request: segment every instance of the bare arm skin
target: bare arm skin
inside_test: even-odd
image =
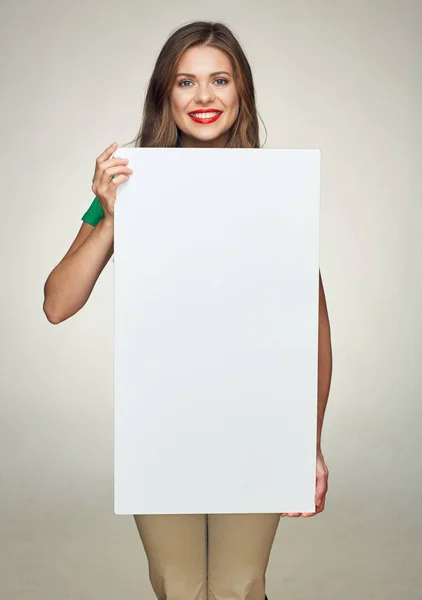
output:
[[[50,274],[44,286],[44,299],[43,310],[48,320],[53,324],[57,324],[71,317],[83,307],[87,301],[99,276],[114,252],[114,223],[112,219],[104,218],[95,227],[84,222],[71,246],[63,258]]]
[[[319,323],[318,346],[318,398],[317,421],[317,451],[321,452],[321,437],[323,421],[331,384],[332,366],[331,332],[324,289],[320,272],[319,277]]]
[[[117,189],[120,184],[128,180],[133,171],[127,167],[128,159],[115,158],[111,155],[117,148],[117,143],[112,143],[96,160],[96,165],[91,188],[101,204],[104,216],[95,227],[89,223],[83,222],[77,235],[69,249],[63,258],[50,274],[44,286],[44,297],[43,310],[49,321],[54,324],[58,324],[72,316],[84,306],[90,295],[99,276],[114,252],[114,211]]]

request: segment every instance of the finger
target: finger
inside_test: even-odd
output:
[[[117,166],[107,168],[101,175],[99,181],[99,186],[106,186],[110,181],[117,183],[123,180],[116,181],[117,176],[124,175],[131,175],[134,171],[128,167],[120,165],[115,165]],[[111,178],[113,175],[116,176],[111,180]]]
[[[325,497],[327,492],[327,486],[321,486],[317,488],[315,496],[315,505],[318,507]]]
[[[314,516],[317,513],[313,512],[308,512],[310,513],[302,513],[302,517],[307,518]]]
[[[96,180],[98,180],[98,183],[105,181],[107,182],[109,177],[118,173],[120,174],[122,172],[122,168],[126,167],[126,173],[133,172],[127,165],[129,159],[121,158],[114,158],[106,161],[102,163],[101,168],[96,167],[92,181],[93,185]]]
[[[113,179],[111,182],[112,185],[116,185],[117,186],[119,185],[130,178],[130,176],[121,174],[113,178]]]
[[[321,501],[319,505],[317,506],[316,511],[318,513],[322,512],[324,510],[325,506],[325,496]]]
[[[97,168],[95,174],[100,174],[100,178],[106,171],[112,173],[110,174],[115,174],[116,171],[111,171],[112,168],[125,166],[128,167],[127,163],[130,159],[117,157],[118,158],[111,158],[102,162]]]
[[[97,187],[92,186],[93,191],[97,196],[105,191],[107,185],[110,184],[116,187],[120,185],[122,183],[130,179],[130,174],[121,174],[114,177],[114,178],[109,181],[108,180],[104,183],[101,185]]]
[[[325,496],[328,489],[327,479],[323,476],[319,476],[321,477],[317,477],[316,485],[315,500],[315,505],[318,506],[321,502],[322,500]]]
[[[318,514],[324,510],[325,504],[325,498],[322,498],[318,506],[316,506],[316,514]]]
[[[301,515],[301,513],[288,513],[288,515],[286,516],[291,517],[297,517]]]
[[[97,157],[97,163],[103,162],[103,161],[108,159],[117,148],[118,146],[119,145],[115,142],[108,147],[107,147],[101,155]]]

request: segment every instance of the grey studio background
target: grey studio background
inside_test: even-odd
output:
[[[196,19],[221,21],[231,27],[245,49],[254,74],[258,109],[267,129],[266,148],[321,148],[320,261],[332,330],[333,374],[321,445],[330,474],[325,511],[312,519],[281,518],[266,577],[269,600],[356,600],[415,600],[422,597],[418,558],[421,548],[421,351],[421,207],[422,5],[420,1],[331,0],[236,2],[187,1],[152,3],[144,1],[26,1],[2,6],[2,168],[1,232],[2,290],[1,298],[0,539],[0,596],[8,600],[153,599],[145,554],[132,518],[113,514],[113,328],[113,262],[108,263],[83,311],[56,327],[47,322],[42,310],[44,280],[60,260],[79,231],[81,217],[93,199],[91,184],[96,158],[111,142],[128,143],[138,131],[146,86],[159,50],[173,29]]]

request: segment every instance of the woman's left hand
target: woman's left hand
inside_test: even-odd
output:
[[[314,516],[324,510],[326,493],[328,489],[328,478],[329,472],[324,460],[321,450],[317,450],[316,471],[316,488],[315,499],[316,511],[309,513],[281,513],[282,517],[286,516],[291,517],[297,517],[301,516],[305,518]]]

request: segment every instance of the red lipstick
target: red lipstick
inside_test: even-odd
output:
[[[199,109],[188,113],[190,117],[194,122],[202,124],[206,124],[215,122],[219,118],[222,113],[223,112],[213,108],[207,109]],[[213,116],[208,118],[199,118],[197,115],[206,113],[218,113]]]

